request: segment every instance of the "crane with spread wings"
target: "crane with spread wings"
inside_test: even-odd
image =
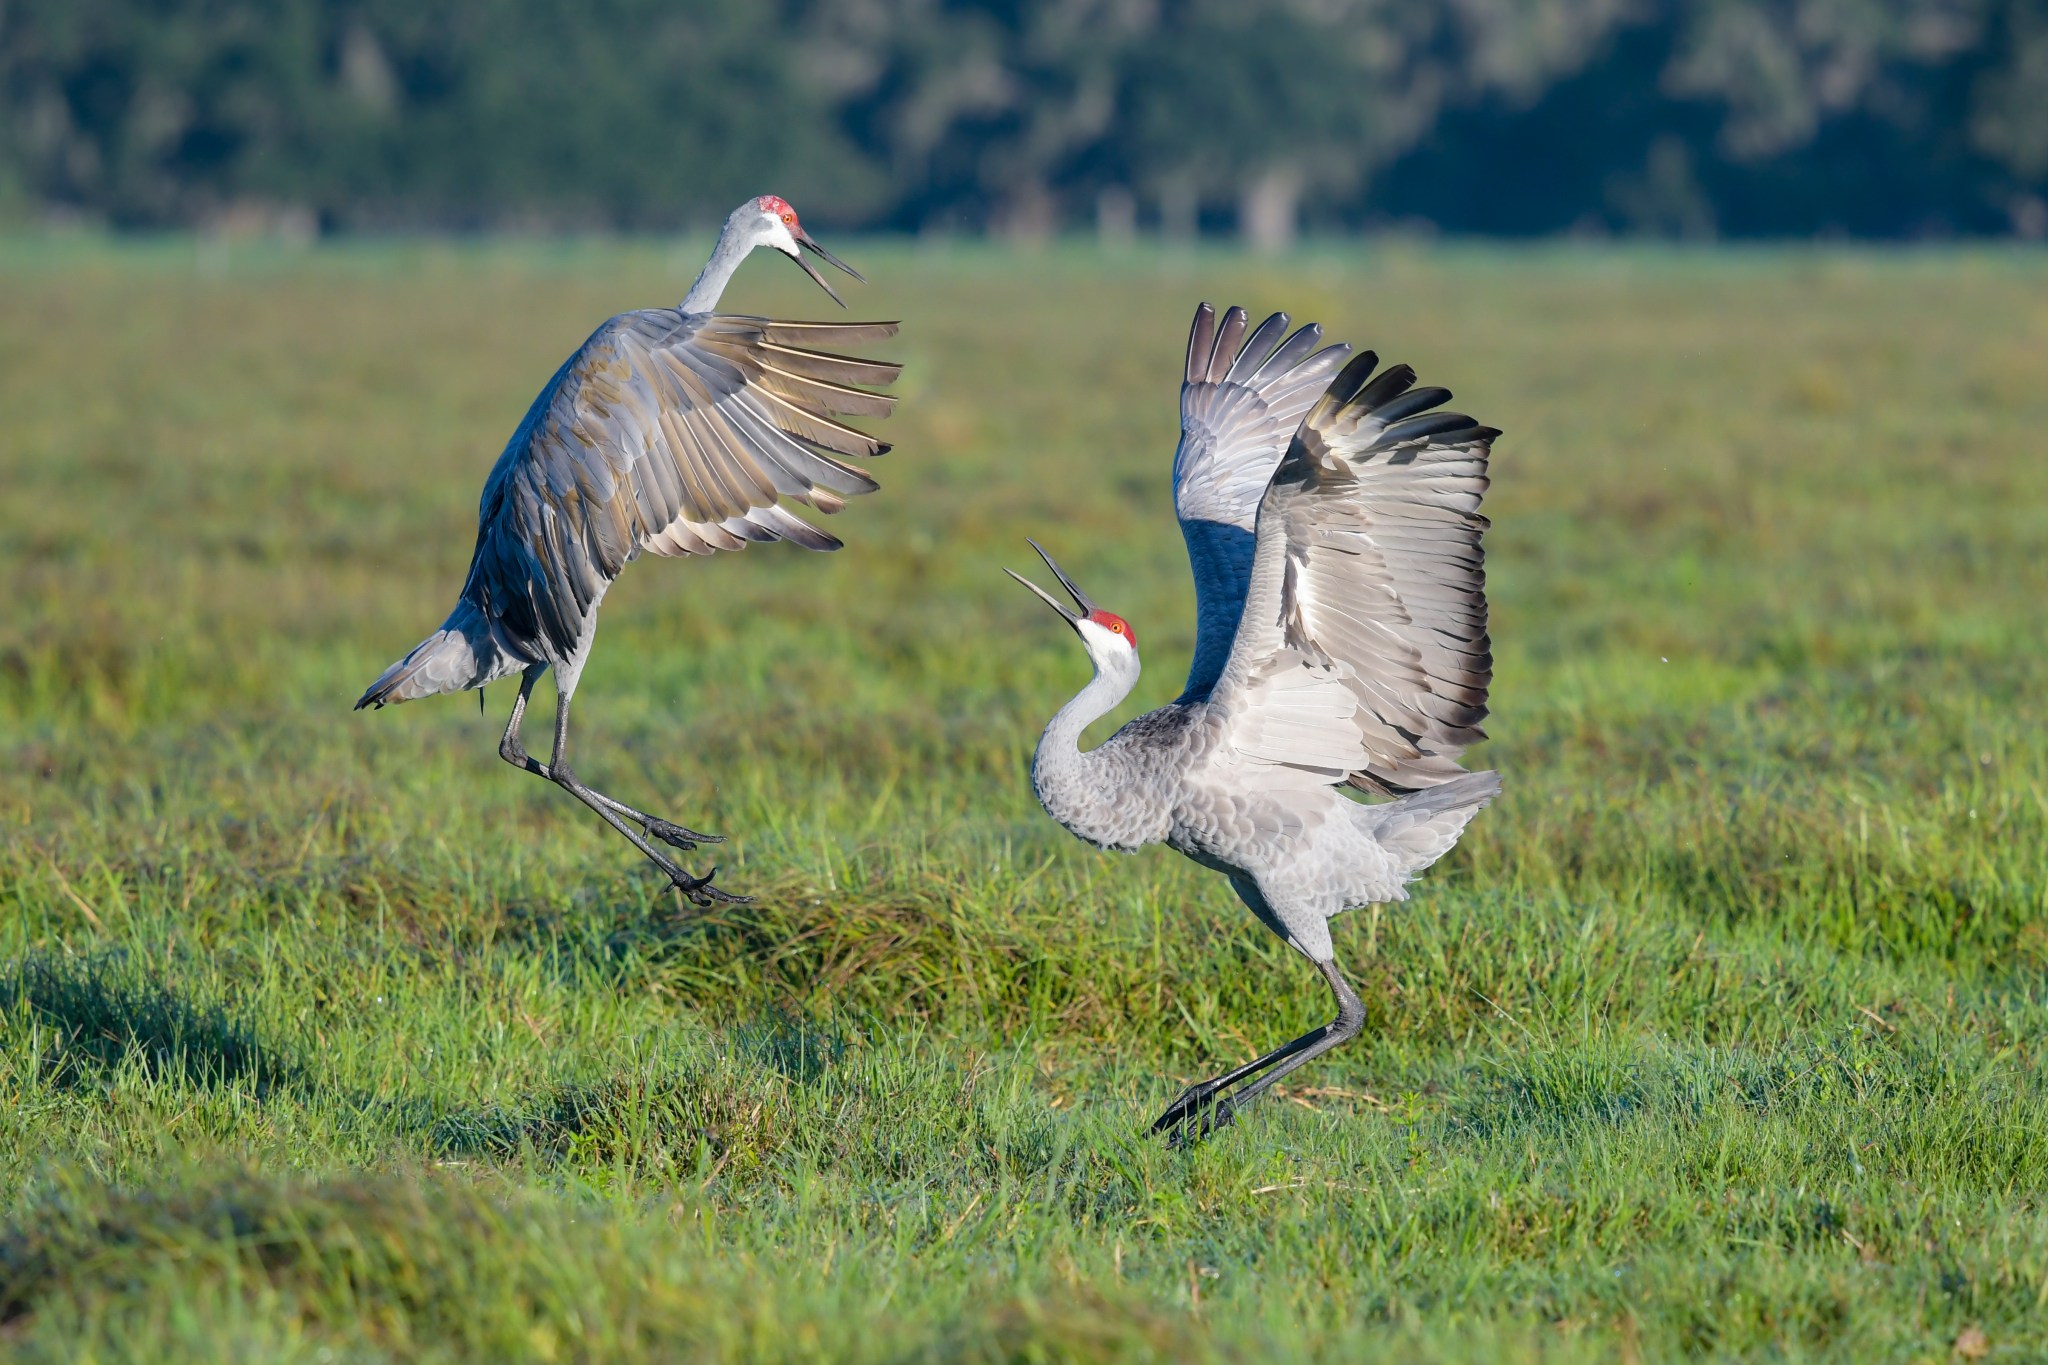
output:
[[[356,701],[356,710],[471,689],[518,673],[522,681],[499,747],[502,758],[569,791],[633,844],[697,905],[742,899],[679,867],[654,841],[685,851],[719,839],[633,808],[582,783],[569,766],[569,705],[593,643],[599,607],[610,584],[640,554],[694,557],[779,539],[824,552],[842,543],[783,507],[787,500],[830,514],[878,484],[845,458],[881,456],[890,447],[838,418],[888,415],[896,399],[874,390],[894,382],[900,365],[846,356],[821,348],[869,344],[894,336],[897,324],[789,322],[714,312],[724,288],[751,250],[764,245],[788,255],[838,303],[840,297],[802,253],[807,250],[859,281],[860,275],[812,240],[785,199],[764,194],[731,213],[708,262],[678,307],[627,312],[605,322],[567,359],[535,399],[484,484],[473,560],[455,609],[441,628],[387,669]],[[557,697],[552,753],[545,764],[524,751],[520,729],[533,686],[552,669]]]
[[[1078,747],[1084,729],[1127,698],[1141,670],[1131,623],[1097,605],[1033,542],[1078,609],[1013,573],[1071,625],[1094,664],[1094,677],[1045,727],[1031,772],[1038,799],[1057,822],[1091,845],[1126,852],[1159,841],[1224,876],[1252,913],[1317,967],[1335,997],[1336,1019],[1232,1071],[1186,1088],[1152,1126],[1177,1144],[1207,1135],[1280,1078],[1361,1031],[1364,1007],[1337,967],[1328,920],[1347,909],[1406,899],[1406,884],[1448,851],[1501,786],[1495,772],[1466,772],[1457,757],[1481,738],[1491,671],[1479,509],[1494,430],[1442,407],[1450,392],[1416,385],[1415,371],[1339,345],[1317,350],[1321,330],[1310,324],[1288,336],[1284,313],[1250,330],[1246,313],[1200,306],[1191,331],[1181,397],[1182,436],[1173,467],[1173,494],[1197,589],[1198,639],[1186,689],[1175,702],[1136,718],[1091,751]]]

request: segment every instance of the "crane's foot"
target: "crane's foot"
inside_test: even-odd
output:
[[[1229,1123],[1234,1116],[1236,1105],[1228,1098],[1216,1098],[1223,1085],[1221,1081],[1203,1081],[1190,1086],[1175,1099],[1151,1126],[1150,1132],[1155,1135],[1165,1134],[1169,1147],[1177,1150],[1193,1144]]]
[[[1167,1136],[1169,1149],[1180,1150],[1190,1147],[1230,1124],[1233,1120],[1238,1106],[1229,1099],[1223,1099],[1203,1110],[1186,1123],[1175,1129]]]
[[[698,844],[723,843],[725,837],[696,831],[653,816],[642,816],[642,825],[649,836],[686,852],[695,850]]]
[[[753,904],[754,897],[734,895],[713,884],[719,869],[715,866],[701,878],[674,870],[670,870],[671,882],[691,903],[701,908],[708,908],[716,904]]]
[[[1167,1107],[1151,1126],[1150,1133],[1157,1135],[1179,1125],[1201,1108],[1210,1102],[1220,1087],[1216,1081],[1203,1081],[1189,1086]]]

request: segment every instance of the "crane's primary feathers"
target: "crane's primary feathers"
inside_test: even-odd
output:
[[[1209,1131],[1281,1076],[1359,1030],[1363,1008],[1336,968],[1327,920],[1351,907],[1406,898],[1405,884],[1453,846],[1466,824],[1500,789],[1495,773],[1466,773],[1457,758],[1480,738],[1491,674],[1479,512],[1494,429],[1441,409],[1447,390],[1415,387],[1414,371],[1336,346],[1318,350],[1315,326],[1286,335],[1287,317],[1278,313],[1250,332],[1242,309],[1217,314],[1204,303],[1192,327],[1182,393],[1183,434],[1174,464],[1174,498],[1198,591],[1198,641],[1186,691],[1172,704],[1134,720],[1092,752],[1078,749],[1082,729],[1127,697],[1140,672],[1134,636],[1045,559],[1083,610],[1071,613],[1038,588],[1082,638],[1097,675],[1048,725],[1033,765],[1034,787],[1049,813],[1077,835],[1104,848],[1131,849],[1159,840],[1223,874],[1257,916],[1319,967],[1338,1001],[1337,1020],[1221,1078],[1190,1088],[1154,1125],[1181,1140]],[[1345,796],[1344,788],[1399,797],[1378,805]]]
[[[652,837],[685,849],[710,838],[631,809],[576,782],[566,763],[566,710],[592,643],[600,601],[626,564],[640,555],[703,555],[778,539],[825,552],[841,543],[786,508],[793,502],[830,514],[878,485],[847,458],[878,457],[890,447],[838,418],[887,416],[896,400],[874,390],[893,382],[901,366],[837,353],[894,336],[897,324],[788,322],[709,311],[740,262],[757,245],[782,250],[831,293],[802,253],[807,249],[855,278],[860,277],[810,238],[785,200],[762,195],[731,214],[710,260],[680,307],[623,313],[601,325],[543,386],[485,482],[473,559],[455,609],[442,628],[385,671],[356,701],[357,710],[477,687],[518,672],[524,678],[500,752],[511,762],[556,781],[583,799],[698,900],[720,896],[706,878],[688,877],[621,822],[631,819]],[[518,738],[526,700],[541,671],[554,671],[558,695],[556,754],[548,765],[527,757]]]

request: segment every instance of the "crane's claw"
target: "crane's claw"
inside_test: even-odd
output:
[[[695,905],[701,908],[708,908],[715,904],[751,904],[755,898],[731,894],[713,884],[719,868],[715,867],[701,877],[686,875],[672,875],[671,879],[674,886]]]
[[[1151,1125],[1151,1134],[1166,1134],[1169,1147],[1179,1149],[1197,1141],[1230,1122],[1235,1109],[1227,1099],[1219,1101],[1215,1098],[1221,1087],[1214,1081],[1204,1081],[1188,1086]]]
[[[644,826],[649,836],[686,852],[694,850],[697,845],[724,842],[724,837],[695,831],[655,817],[647,817]]]
[[[1234,1118],[1236,1107],[1227,1097],[1188,1117],[1186,1121],[1173,1128],[1167,1136],[1168,1147],[1174,1150],[1181,1150],[1191,1146],[1229,1124]]]

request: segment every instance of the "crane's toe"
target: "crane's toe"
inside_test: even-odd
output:
[[[714,866],[709,872],[700,877],[683,874],[672,874],[671,879],[674,886],[695,905],[701,908],[708,908],[716,904],[728,904],[739,905],[753,903],[754,897],[740,896],[727,892],[713,884],[719,869]]]
[[[700,832],[654,817],[647,817],[644,826],[649,836],[684,851],[692,851],[697,845],[724,842],[724,837]]]

